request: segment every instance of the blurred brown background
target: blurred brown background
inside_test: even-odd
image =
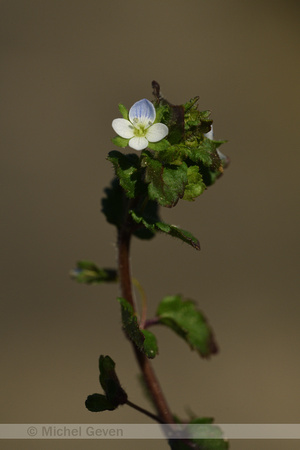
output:
[[[138,369],[128,343],[122,337],[117,286],[90,287],[74,284],[67,275],[78,259],[90,259],[102,266],[115,266],[115,232],[100,213],[99,201],[113,174],[111,166],[105,159],[107,152],[113,150],[111,120],[119,116],[117,105],[120,101],[129,107],[143,97],[151,99],[151,82],[154,78],[161,84],[164,95],[175,104],[200,95],[200,109],[211,109],[217,139],[226,138],[230,142],[221,148],[233,161],[223,178],[194,203],[180,202],[174,210],[162,210],[163,219],[186,228],[200,238],[202,249],[199,253],[175,240],[160,235],[152,242],[133,241],[132,254],[133,272],[148,292],[151,314],[164,294],[181,293],[197,301],[213,326],[221,349],[220,354],[204,362],[178,338],[165,329],[155,329],[161,349],[154,365],[172,409],[177,415],[185,417],[188,408],[202,416],[214,416],[217,423],[300,423],[299,230],[299,11],[298,1],[178,0],[129,1],[63,0],[2,0],[0,4],[1,38],[1,289],[1,423],[142,423],[148,420],[125,406],[114,412],[93,415],[84,408],[84,400],[88,394],[99,391],[97,366],[99,354],[108,354],[116,361],[118,374],[132,401],[150,409],[137,381]],[[5,441],[3,449],[129,449],[133,448],[166,449],[164,441]],[[230,449],[300,449],[300,441],[233,441]]]

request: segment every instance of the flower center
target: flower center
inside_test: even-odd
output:
[[[152,124],[152,122],[150,120],[148,123],[142,122],[137,119],[134,119],[133,124],[133,128],[134,126],[133,132],[136,137],[145,137],[146,135],[147,130]]]

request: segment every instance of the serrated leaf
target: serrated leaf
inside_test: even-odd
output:
[[[174,165],[181,166],[184,162],[188,167],[197,165],[199,168],[199,173],[202,177],[199,187],[194,183],[190,183],[184,196],[179,192],[176,202],[180,198],[187,200],[191,200],[204,191],[204,189],[214,183],[220,176],[228,165],[229,159],[217,150],[220,145],[227,141],[211,141],[204,135],[210,131],[213,122],[210,118],[210,111],[198,111],[198,103],[199,97],[195,97],[183,105],[173,105],[161,96],[159,92],[159,86],[155,81],[154,94],[158,108],[166,105],[166,112],[164,112],[162,121],[169,127],[169,133],[167,139],[171,145],[165,149],[156,152],[155,157],[161,162],[163,169],[169,165]],[[153,163],[154,175],[148,167],[147,172],[149,176],[149,193],[150,197],[158,201],[163,206],[174,206],[174,199],[170,197],[165,198],[166,192],[160,192],[164,174],[162,167],[159,173],[159,165]]]
[[[197,351],[202,357],[208,357],[217,352],[217,348],[212,331],[202,313],[196,309],[195,303],[191,300],[183,300],[181,296],[177,295],[178,296],[168,296],[163,299],[159,305],[157,311],[157,316],[159,319],[159,323],[167,326],[184,339],[192,349]]]
[[[158,351],[156,340],[155,336],[147,330],[142,330],[140,329],[135,315],[132,306],[123,298],[118,298],[118,300],[121,305],[122,320],[123,326],[127,336],[132,340],[140,351],[146,354],[147,357],[151,359],[155,357]]]
[[[200,250],[200,245],[198,239],[193,236],[190,232],[177,227],[173,225],[168,225],[164,223],[160,222],[159,221],[156,225],[159,230],[166,233],[173,237],[175,237],[190,245],[197,250]]]
[[[146,168],[145,180],[148,184],[149,182],[148,191],[150,199],[158,202],[161,206],[171,207],[175,206],[179,199],[183,197],[185,186],[188,182],[187,173],[187,166],[184,162],[180,165],[163,165],[159,160],[154,158],[150,152],[144,151],[142,157],[142,166]]]
[[[202,142],[195,141],[189,148],[189,158],[195,163],[201,163],[205,166],[208,167],[212,166],[214,161],[213,157],[216,153],[214,148],[209,144],[210,145],[205,145],[203,140]]]
[[[135,154],[124,154],[118,151],[110,151],[107,158],[110,162],[111,161],[114,167],[116,175],[119,179],[119,183],[125,191],[128,198],[133,198],[137,195],[138,187],[142,183],[141,179],[141,175],[139,171],[140,166],[139,163],[139,157]]]
[[[80,283],[91,284],[101,284],[107,282],[117,282],[117,271],[114,269],[103,268],[99,268],[97,265],[92,262],[86,261],[78,261],[77,264],[76,269],[72,270],[70,274],[73,279]]]
[[[172,225],[167,224],[163,222],[157,221],[151,221],[151,219],[139,215],[134,211],[131,210],[130,213],[133,219],[136,223],[143,224],[145,228],[153,232],[154,233],[159,231],[169,235],[173,237],[177,238],[190,245],[197,250],[200,250],[200,245],[198,239],[194,237],[191,233],[187,231]]]
[[[113,360],[109,356],[105,356],[101,355],[99,359],[99,367],[100,373],[99,380],[102,387],[105,393],[107,399],[112,405],[116,407],[127,402],[127,395],[121,386],[115,371],[115,364]]]
[[[120,103],[118,106],[119,110],[122,115],[124,119],[129,120],[129,114],[128,110],[124,105]]]
[[[95,394],[89,395],[85,401],[85,405],[88,410],[92,412],[100,412],[108,410],[112,410],[116,409],[116,406],[115,406],[107,399],[105,395],[96,393]]]
[[[164,150],[160,151],[156,156],[159,161],[164,165],[166,164],[179,165],[189,157],[189,149],[183,144],[176,144],[178,145],[173,145],[168,147]]]

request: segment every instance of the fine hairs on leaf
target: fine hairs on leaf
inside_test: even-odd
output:
[[[120,382],[115,369],[116,364],[110,356],[101,354],[99,361],[99,380],[102,392],[89,395],[84,404],[90,412],[114,411],[120,406],[125,405],[161,424],[168,425],[169,431],[165,431],[167,445],[174,450],[228,450],[229,444],[223,437],[221,429],[213,424],[213,419],[194,415],[187,420],[178,418],[171,409],[172,399],[167,400],[153,367],[152,360],[159,357],[159,344],[152,330],[158,325],[165,327],[182,339],[200,356],[207,359],[217,354],[218,348],[213,330],[208,321],[196,302],[181,295],[167,295],[159,303],[152,293],[146,294],[140,282],[132,277],[130,263],[130,249],[134,238],[150,241],[159,233],[173,237],[187,244],[193,249],[200,250],[199,240],[191,232],[160,220],[160,208],[175,208],[178,202],[187,201],[195,208],[195,201],[222,176],[230,160],[219,150],[226,140],[214,140],[210,110],[199,110],[199,96],[195,97],[179,105],[174,105],[162,96],[158,82],[152,81],[153,100],[143,99],[134,102],[130,108],[120,103],[118,117],[111,122],[115,133],[111,143],[120,150],[111,149],[106,157],[115,174],[109,187],[104,188],[104,195],[101,201],[101,209],[108,223],[115,227],[117,238],[117,267],[109,268],[87,260],[80,260],[70,274],[71,278],[79,283],[88,285],[119,284],[119,290],[113,289],[120,306],[120,314],[115,320],[121,321],[124,338],[132,348],[140,371],[140,378],[155,412],[149,411],[134,403],[130,397],[136,397],[136,392],[127,393]],[[99,309],[99,334],[97,338],[103,348],[107,337],[102,334],[101,320],[105,320],[105,309],[109,300],[100,296]],[[204,435],[200,435],[198,431],[187,438],[176,429],[175,424],[186,430],[197,425],[204,427]],[[156,316],[148,317],[149,301],[156,306]],[[183,384],[188,382],[190,369],[184,372]],[[174,356],[174,369],[170,368],[169,378],[171,383],[176,363]],[[128,367],[128,371],[135,377],[135,368]],[[202,376],[202,385],[205,389],[205,380]]]

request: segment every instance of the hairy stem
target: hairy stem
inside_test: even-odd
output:
[[[160,420],[164,423],[173,423],[174,421],[155,374],[149,359],[133,344],[135,354],[147,386],[157,410]],[[122,296],[130,303],[135,311],[135,307],[132,290],[130,267],[130,250],[131,232],[129,226],[124,225],[119,231],[118,236],[118,256],[119,274]]]

